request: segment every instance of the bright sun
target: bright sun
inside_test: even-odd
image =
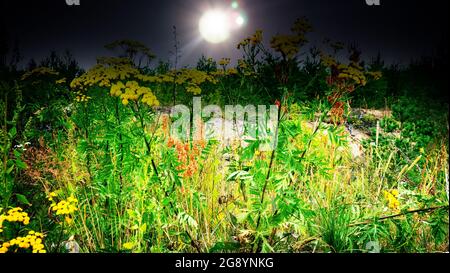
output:
[[[211,43],[220,43],[225,41],[230,35],[230,24],[228,16],[224,12],[213,10],[204,13],[200,19],[199,24],[199,30],[203,38],[207,41]]]

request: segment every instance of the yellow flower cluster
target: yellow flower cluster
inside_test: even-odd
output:
[[[197,85],[193,84],[189,84],[186,89],[186,91],[193,94],[193,95],[197,95],[201,94],[201,88]]]
[[[152,92],[150,88],[140,86],[137,81],[162,84],[174,82],[179,85],[185,85],[186,91],[197,95],[201,93],[200,84],[207,82],[215,84],[217,81],[214,76],[206,72],[195,69],[184,68],[179,70],[174,70],[162,75],[142,75],[129,59],[123,58],[100,58],[97,65],[81,76],[73,80],[70,84],[71,88],[83,91],[90,87],[96,86],[105,87],[110,87],[110,95],[120,97],[124,105],[128,105],[130,100],[137,101],[139,98],[144,103],[150,106],[158,106],[159,102],[156,97]],[[90,98],[83,97],[79,97],[79,101],[83,101]],[[228,59],[224,59],[224,63],[231,61]],[[233,70],[228,73],[232,74]]]
[[[167,83],[172,83],[174,82],[178,85],[186,85],[186,91],[192,93],[196,95],[200,94],[202,90],[201,91],[200,85],[204,83],[209,82],[215,84],[217,83],[217,79],[213,75],[206,72],[195,69],[184,68],[177,71],[171,71],[166,74],[161,76],[161,81]]]
[[[220,64],[218,65],[225,66],[226,66],[230,64],[231,59],[229,58],[224,58],[220,59],[218,63]]]
[[[179,70],[172,70],[165,74],[161,75],[154,76],[144,75],[137,75],[137,79],[147,82],[157,83],[164,84],[171,84],[175,82],[178,85],[186,85],[186,91],[197,95],[201,93],[200,85],[206,82],[209,82],[215,84],[217,83],[217,79],[214,78],[215,74],[209,74],[206,72],[195,69],[184,68]]]
[[[238,72],[236,68],[230,68],[226,70],[226,74],[229,75],[236,75]]]
[[[238,49],[244,48],[249,45],[254,46],[255,46],[261,43],[263,39],[263,31],[259,29],[253,34],[253,35],[244,39],[240,42],[238,43],[237,48]]]
[[[256,75],[256,74],[252,68],[250,64],[249,65],[247,61],[240,59],[238,61],[238,67],[241,73],[242,73],[246,76],[251,76]]]
[[[90,87],[95,86],[106,87],[110,87],[112,83],[121,80],[130,79],[128,78],[134,77],[140,73],[133,65],[129,59],[125,58],[98,58],[98,64],[79,77],[74,79],[69,86],[73,89],[85,90]]]
[[[198,69],[182,69],[178,72],[177,79],[177,84],[189,83],[190,84],[200,85],[203,83],[208,82],[213,83],[217,83],[217,81],[211,74],[210,76],[207,72],[196,70]]]
[[[70,196],[67,200],[63,200],[57,203],[56,202],[52,202],[52,204],[50,206],[51,210],[56,212],[56,215],[68,215],[78,210],[76,206],[78,202],[78,200],[72,196]]]
[[[360,65],[354,63],[350,63],[350,65],[340,64],[338,68],[340,72],[338,76],[338,78],[346,80],[350,80],[354,82],[357,85],[361,85],[363,86],[367,84],[367,80],[363,72],[363,68],[359,66]]]
[[[164,82],[162,76],[145,75],[139,74],[135,76],[137,79],[143,81],[143,82],[156,83],[162,83]]]
[[[73,80],[70,86],[74,89],[85,90],[90,87],[95,86],[106,87],[110,87],[110,96],[120,97],[123,105],[128,105],[130,100],[135,101],[139,99],[144,103],[150,106],[159,105],[159,102],[149,87],[140,86],[138,82],[131,79],[135,79],[147,82],[162,82],[161,78],[156,76],[142,75],[129,59],[125,58],[98,58],[98,64],[81,76]],[[77,96],[77,101],[86,102],[90,97],[82,96]],[[125,84],[121,81],[128,80]]]
[[[384,196],[385,198],[388,202],[388,206],[391,210],[396,211],[398,211],[400,206],[400,203],[398,199],[399,194],[398,190],[394,189],[389,191],[384,191]]]
[[[44,234],[37,232],[33,231],[29,231],[27,236],[23,237],[18,237],[2,244],[0,248],[0,253],[4,253],[8,252],[9,248],[16,246],[19,248],[26,249],[30,249],[31,247],[32,253],[46,253],[46,249],[45,251],[43,243]]]
[[[272,48],[277,52],[281,53],[284,58],[290,59],[294,58],[297,53],[299,52],[299,48],[307,42],[305,37],[306,33],[312,31],[312,27],[309,22],[306,18],[298,18],[295,22],[291,30],[294,33],[290,35],[277,35],[272,38],[270,43]]]
[[[219,70],[212,72],[213,77],[214,76],[219,76],[217,77],[223,76],[227,76],[234,75],[238,74],[238,72],[236,68],[228,68],[230,69]]]
[[[305,41],[303,37],[295,35],[277,35],[272,38],[270,45],[277,52],[281,53],[282,55],[288,59],[292,59],[297,54],[299,50],[299,46]]]
[[[30,71],[29,71],[22,75],[21,80],[25,80],[33,76],[54,75],[54,76],[59,75],[59,73],[50,68],[46,67],[38,67],[34,69]]]
[[[119,97],[122,101],[122,105],[128,105],[130,100],[135,101],[139,99],[144,103],[150,106],[158,106],[159,102],[154,94],[152,93],[150,88],[141,86],[135,81],[128,81],[124,84],[120,81],[111,86],[110,92],[111,96]]]
[[[75,101],[80,102],[88,102],[91,98],[91,97],[84,94],[83,93],[82,91],[78,91],[74,94],[76,94]]]
[[[11,209],[6,212],[6,214],[1,214],[0,217],[0,233],[3,232],[3,223],[4,221],[11,222],[20,222],[24,224],[24,225],[28,225],[30,220],[30,218],[27,213],[23,211],[21,207],[17,207]]]
[[[50,192],[47,197],[48,200],[53,202],[55,200],[52,198],[57,197],[57,193],[55,192]]]
[[[324,66],[329,67],[336,66],[338,65],[336,60],[335,59],[335,58],[330,55],[326,54],[322,52],[321,52],[320,56],[321,62]]]
[[[320,56],[322,64],[331,69],[336,75],[339,80],[347,82],[349,84],[364,86],[367,84],[367,80],[366,75],[372,76],[375,80],[381,78],[381,72],[365,72],[363,67],[362,67],[356,62],[352,61],[348,64],[344,64],[340,63],[333,57],[329,55],[322,52]]]
[[[124,249],[128,250],[132,250],[134,246],[135,245],[131,242],[125,242],[127,243],[123,243],[122,246]]]

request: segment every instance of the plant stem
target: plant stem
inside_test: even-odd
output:
[[[448,205],[444,205],[442,206],[432,207],[420,209],[412,210],[396,214],[391,215],[383,216],[377,219],[378,220],[383,221],[385,220],[394,218],[410,214],[425,212],[431,212],[438,209],[447,209],[447,211],[449,207]],[[365,221],[352,224],[349,225],[350,227],[368,224],[375,220],[367,220]]]
[[[275,133],[275,141],[274,146],[272,151],[269,165],[268,170],[263,188],[260,201],[260,204],[263,204],[267,187],[274,161],[277,146],[278,140],[278,135],[279,127],[281,116],[281,111],[282,105],[281,103],[278,107],[278,112],[277,123]],[[256,227],[255,230],[258,230],[260,224],[261,216],[261,211],[259,211],[256,223]],[[260,248],[260,246],[261,240],[258,240],[255,245],[256,246],[256,250]]]

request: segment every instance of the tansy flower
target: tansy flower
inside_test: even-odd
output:
[[[384,196],[385,198],[388,202],[388,206],[391,210],[396,211],[398,211],[400,206],[400,203],[398,199],[399,194],[398,190],[394,189],[390,191],[384,191]]]
[[[230,64],[231,59],[229,58],[221,58],[223,59],[219,60],[219,65],[224,66],[228,66],[226,65]]]
[[[127,250],[132,250],[134,246],[135,245],[131,242],[125,242],[127,243],[123,243],[122,247]]]
[[[27,213],[23,211],[20,207],[16,207],[11,209],[6,212],[6,214],[1,214],[0,217],[0,233],[3,232],[3,225],[4,221],[11,222],[20,222],[24,224],[24,225],[28,225],[30,220],[30,218]]]
[[[52,203],[50,207],[52,211],[56,212],[56,215],[68,215],[78,210],[76,206],[78,200],[72,196],[67,199],[68,200],[63,200],[57,203]]]
[[[46,253],[46,250],[44,248],[43,241],[44,235],[41,233],[33,231],[29,231],[27,236],[23,237],[18,237],[13,239],[8,242],[3,243],[0,247],[0,253],[4,253],[8,252],[9,249],[15,247],[13,248],[31,249],[32,253]]]
[[[53,201],[53,198],[57,196],[57,193],[55,192],[50,192],[47,197],[47,198],[49,201]]]
[[[42,76],[47,75],[54,76],[59,75],[59,73],[50,68],[46,67],[38,67],[34,69],[25,73],[21,78],[21,80],[25,80],[33,76]]]

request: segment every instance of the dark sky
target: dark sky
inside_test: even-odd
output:
[[[381,6],[367,6],[364,0],[239,0],[240,8],[247,13],[248,24],[240,30],[234,32],[227,42],[217,45],[210,44],[201,40],[198,28],[198,21],[205,7],[213,5],[230,6],[232,0],[81,0],[81,6],[67,6],[64,0],[37,0],[33,1],[1,0],[0,23],[4,24],[9,40],[18,40],[22,54],[28,59],[32,57],[38,59],[47,55],[51,50],[62,51],[69,48],[83,67],[95,63],[95,57],[109,54],[102,46],[117,39],[134,39],[144,42],[161,59],[168,59],[173,46],[172,25],[177,25],[179,39],[182,49],[182,65],[192,64],[202,53],[216,58],[225,57],[241,57],[234,45],[241,39],[252,33],[258,28],[264,29],[266,42],[274,34],[288,31],[295,19],[301,16],[308,16],[316,31],[309,36],[311,42],[318,43],[326,37],[345,42],[357,42],[367,56],[375,56],[379,51],[389,62],[405,62],[431,52],[443,40],[448,41],[448,0],[381,0]]]

